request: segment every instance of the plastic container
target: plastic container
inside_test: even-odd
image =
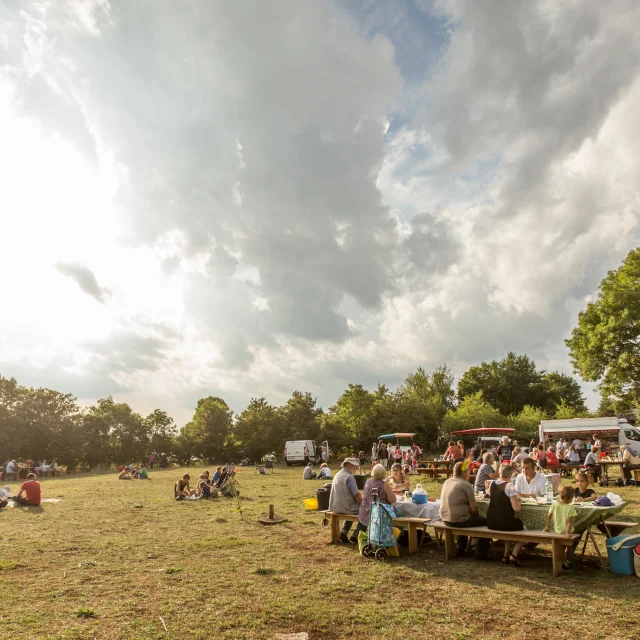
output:
[[[316,492],[317,496],[317,508],[321,511],[325,511],[329,509],[329,503],[330,489],[322,488],[318,488]]]
[[[365,484],[367,480],[370,476],[362,474],[354,474],[354,476],[358,490],[364,490]]]
[[[428,501],[428,495],[427,491],[423,488],[421,484],[417,484],[412,494],[412,499],[413,503],[418,504],[426,504]]]
[[[318,499],[316,498],[309,498],[311,499],[306,499],[304,500],[304,504],[307,510],[318,510]]]
[[[609,563],[612,573],[627,575],[633,575],[637,572],[634,568],[634,549],[640,542],[640,535],[629,536],[622,535],[610,538],[606,541]]]

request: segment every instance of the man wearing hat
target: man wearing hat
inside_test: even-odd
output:
[[[341,469],[335,476],[332,482],[332,487],[329,500],[329,510],[338,514],[358,514],[362,497],[358,490],[356,481],[353,475],[359,465],[359,460],[355,458],[346,458],[341,465]],[[348,542],[357,543],[358,532],[366,530],[366,526],[359,522],[353,534],[350,539],[348,536],[352,523],[351,521],[344,521],[340,536],[341,542]]]

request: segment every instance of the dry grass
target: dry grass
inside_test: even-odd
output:
[[[174,502],[171,489],[182,470],[153,471],[151,481],[118,481],[115,474],[43,479],[43,497],[62,497],[63,502],[30,509],[17,508],[1,512],[0,566],[1,636],[14,640],[40,638],[75,639],[174,639],[273,638],[276,632],[308,631],[311,639],[427,637],[456,640],[468,638],[535,638],[541,640],[574,635],[587,640],[601,637],[637,639],[640,580],[587,567],[553,580],[549,553],[544,548],[522,558],[526,568],[515,570],[494,562],[481,564],[465,558],[448,563],[430,544],[421,554],[380,563],[362,559],[352,546],[328,546],[328,531],[320,526],[321,516],[304,510],[301,499],[311,496],[318,483],[301,481],[301,468],[279,469],[271,476],[256,475],[251,468],[239,473],[244,521],[232,500]],[[271,502],[288,523],[264,528],[255,521]],[[631,503],[624,515],[640,516],[640,488],[617,490]],[[440,483],[428,482],[429,494],[438,495]]]

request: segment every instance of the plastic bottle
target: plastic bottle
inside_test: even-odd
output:
[[[547,479],[545,485],[546,483],[546,491],[547,503],[552,503],[554,498],[553,495],[553,486],[550,480],[548,479]]]
[[[428,495],[426,491],[421,484],[417,484],[413,492],[412,499],[414,503],[419,504],[426,504],[428,501]]]

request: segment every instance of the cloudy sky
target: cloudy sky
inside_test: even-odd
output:
[[[399,384],[410,370],[447,363],[458,375],[471,365],[515,351],[531,355],[539,365],[571,373],[564,341],[602,277],[637,245],[640,226],[640,37],[640,5],[636,0],[498,1],[332,1],[2,0],[0,16],[0,373],[25,383],[72,392],[84,403],[111,393],[143,413],[159,406],[184,423],[199,397],[216,393],[240,411],[252,395],[283,403],[294,389],[309,390],[327,407],[350,382]]]

